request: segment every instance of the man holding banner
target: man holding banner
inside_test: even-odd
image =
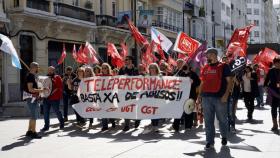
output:
[[[201,71],[201,83],[199,91],[200,91],[200,95],[197,100],[198,102],[202,101],[202,106],[203,108],[205,121],[206,139],[207,145],[206,143],[205,149],[214,148],[215,128],[214,124],[215,114],[219,121],[219,125],[222,138],[222,146],[227,144],[228,131],[227,110],[227,100],[229,95],[231,79],[230,75],[230,71],[229,67],[225,64],[219,62],[217,57],[218,51],[214,48],[210,48],[206,50],[206,55],[208,64],[203,67]]]
[[[50,120],[49,116],[50,114],[50,108],[52,107],[57,116],[58,119],[60,123],[60,129],[63,129],[64,127],[64,122],[61,111],[59,109],[60,99],[62,98],[63,90],[63,82],[60,76],[55,74],[55,68],[52,66],[51,65],[48,69],[48,77],[50,77],[52,81],[52,90],[50,96],[44,99],[43,110],[44,108],[44,120],[45,124],[41,131],[47,131],[49,130]]]
[[[47,89],[38,89],[37,80],[36,74],[38,73],[39,65],[37,62],[32,62],[30,65],[30,72],[27,74],[24,86],[24,92],[23,96],[29,96],[31,97],[26,97],[27,105],[30,112],[30,118],[29,122],[28,131],[26,132],[26,136],[27,136],[34,139],[39,139],[42,137],[38,135],[36,131],[36,121],[38,117],[38,107],[39,107],[38,103],[39,93],[43,92]]]
[[[126,56],[125,61],[125,66],[120,69],[119,74],[120,75],[135,76],[139,75],[139,73],[136,67],[134,66],[132,60],[133,62],[133,57],[131,56]],[[130,129],[129,124],[130,124],[130,120],[129,119],[125,119],[125,124],[123,130],[124,131],[128,131]],[[140,120],[136,120],[135,123],[135,129],[136,127],[137,129],[140,124]]]

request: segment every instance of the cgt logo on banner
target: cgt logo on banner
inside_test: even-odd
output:
[[[184,103],[189,97],[191,85],[191,81],[189,77],[157,76],[151,76],[147,77],[141,76],[114,76],[110,77],[93,77],[82,80],[79,87],[78,94],[80,101],[79,103],[73,105],[73,107],[82,117],[89,118],[116,118],[139,119],[171,118],[181,118]]]

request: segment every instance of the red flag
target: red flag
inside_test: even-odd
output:
[[[137,43],[138,44],[142,46],[148,45],[149,43],[145,37],[138,31],[137,27],[135,27],[133,23],[128,19],[127,18],[129,28],[132,34],[132,35],[135,39]]]
[[[153,42],[152,42],[146,47],[146,51],[145,52],[141,54],[141,63],[146,67],[152,63],[158,60],[154,55],[152,52],[153,46]]]
[[[107,46],[107,51],[108,57],[109,55],[112,59],[111,58],[112,65],[119,68],[123,67],[124,64],[123,59],[119,54],[114,44],[112,43],[108,43]]]
[[[77,60],[77,56],[76,47],[74,43],[72,51],[72,56],[75,61]]]
[[[278,53],[275,53],[277,52],[273,50],[268,48],[266,48],[262,51],[260,51],[260,52],[253,60],[254,63],[258,63],[259,64],[263,67],[264,67],[264,68],[267,73],[271,65],[272,62],[273,64],[273,60],[277,55],[278,57]]]
[[[66,57],[66,52],[65,45],[63,42],[63,50],[60,58],[58,62],[58,65],[62,64],[64,60]]]
[[[120,54],[124,59],[128,54],[128,48],[125,43],[121,43],[120,46],[121,44],[122,52],[121,50]]]
[[[251,30],[254,25],[250,25],[243,28],[237,29],[235,30],[227,47],[227,51],[226,54],[229,59],[230,60],[231,60],[239,56],[241,56],[245,57],[247,53],[246,54],[247,46],[247,41],[249,37],[250,33]]]
[[[96,56],[97,54],[95,50],[92,45],[88,42],[86,42],[85,47],[83,51],[83,52],[88,58],[88,62],[94,64],[100,63],[99,62]]]
[[[188,56],[190,56],[196,51],[200,44],[197,40],[193,39],[186,34],[187,33],[182,32],[178,34],[176,41],[174,45],[174,51],[179,52],[184,54],[188,54]]]
[[[84,50],[83,46],[81,45],[83,44],[81,44],[77,53],[77,57],[76,61],[79,63],[84,63],[84,64],[88,63],[88,59],[86,55],[85,55],[83,50]]]
[[[158,52],[162,60],[166,61],[167,60],[165,56],[164,52],[160,44],[156,44]]]

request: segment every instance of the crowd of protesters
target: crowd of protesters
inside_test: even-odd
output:
[[[64,75],[55,74],[55,67],[49,66],[47,75],[51,78],[53,87],[50,96],[42,101],[44,120],[45,124],[41,131],[45,131],[49,130],[50,120],[50,108],[53,109],[60,123],[60,129],[64,129],[64,123],[69,121],[68,114],[69,116],[68,108],[72,105],[79,102],[77,91],[80,83],[83,78],[98,76],[113,76],[117,75],[138,76],[171,76],[190,77],[192,81],[189,98],[195,100],[197,106],[201,105],[201,108],[194,109],[203,109],[204,123],[206,134],[206,149],[213,147],[214,143],[215,131],[214,121],[216,116],[219,123],[219,127],[222,139],[221,144],[226,146],[230,125],[233,131],[235,130],[236,111],[238,100],[242,97],[248,111],[247,116],[248,122],[255,118],[254,113],[255,107],[262,107],[265,105],[263,97],[265,92],[267,92],[267,100],[271,106],[271,113],[273,124],[272,131],[278,130],[277,115],[280,105],[280,56],[276,57],[273,61],[273,65],[267,74],[258,64],[247,64],[243,73],[232,75],[230,69],[226,56],[220,62],[218,59],[218,51],[214,48],[206,50],[207,64],[201,70],[199,75],[193,69],[190,63],[182,59],[177,59],[177,66],[173,67],[164,61],[157,63],[153,63],[146,67],[141,64],[138,67],[133,64],[133,56],[125,56],[125,65],[119,69],[113,69],[107,62],[93,67],[89,66],[83,66],[79,67],[74,71],[71,66],[66,67]],[[39,67],[39,63],[33,62],[30,65],[30,71],[27,75],[24,90],[36,97],[41,93],[49,89],[38,89],[36,78]],[[26,136],[33,138],[42,138],[36,131],[36,120],[38,117],[38,109],[39,99],[33,100],[29,98],[26,100],[31,114],[28,130]],[[185,129],[190,129],[197,126],[198,116],[199,111],[194,110],[194,112],[190,114],[183,113],[181,119],[174,119],[172,127],[175,132],[179,132],[180,126],[184,125]],[[101,130],[105,131],[109,129],[108,125],[110,122],[111,128],[115,129],[119,119],[103,118],[100,120],[101,126]],[[75,124],[79,127],[84,127],[88,119],[90,128],[93,122],[93,118],[84,118],[75,111],[76,119]],[[124,119],[123,131],[127,131],[131,128],[131,122],[134,122],[134,128],[138,128],[142,120],[136,120]],[[152,119],[149,131],[158,132],[160,119]],[[63,100],[63,115],[60,109],[60,100]],[[253,104],[256,99],[257,105]],[[227,105],[231,102],[231,106]]]

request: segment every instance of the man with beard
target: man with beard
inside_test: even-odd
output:
[[[63,129],[64,127],[64,121],[62,115],[61,111],[60,113],[59,107],[60,99],[62,98],[63,90],[63,85],[62,80],[60,76],[55,74],[55,68],[52,66],[51,65],[48,69],[48,73],[47,75],[51,78],[52,82],[52,91],[49,97],[45,99],[44,99],[43,103],[44,113],[44,120],[45,124],[41,131],[47,131],[49,130],[50,118],[49,119],[50,112],[50,108],[52,107],[60,123],[60,129]]]
[[[23,88],[24,90],[24,95],[28,95],[27,100],[26,98],[28,108],[31,114],[29,122],[28,131],[26,132],[26,136],[35,139],[39,139],[42,137],[38,135],[36,131],[36,120],[38,117],[38,107],[39,107],[38,103],[39,93],[41,93],[48,89],[38,89],[37,80],[37,76],[36,76],[38,73],[39,65],[37,62],[33,62],[30,64],[30,68],[29,72],[26,77],[25,83]]]
[[[119,74],[120,75],[132,76],[136,76],[140,74],[139,73],[137,69],[133,64],[132,61],[133,61],[133,57],[131,56],[126,56],[125,59],[125,66],[120,69]],[[125,123],[124,126],[123,131],[128,131],[130,128],[130,119],[125,119]],[[140,124],[140,120],[135,120],[135,128],[139,128],[138,127]]]
[[[219,123],[220,131],[222,138],[221,142],[223,146],[227,144],[228,131],[227,108],[227,102],[231,86],[230,70],[227,64],[219,62],[217,57],[218,51],[214,48],[210,48],[206,50],[206,55],[208,64],[203,67],[200,74],[201,80],[199,91],[200,96],[198,98],[197,103],[202,101],[202,105],[204,114],[205,121],[206,139],[206,144],[205,149],[209,149],[214,147],[215,129],[214,122],[216,114]]]

